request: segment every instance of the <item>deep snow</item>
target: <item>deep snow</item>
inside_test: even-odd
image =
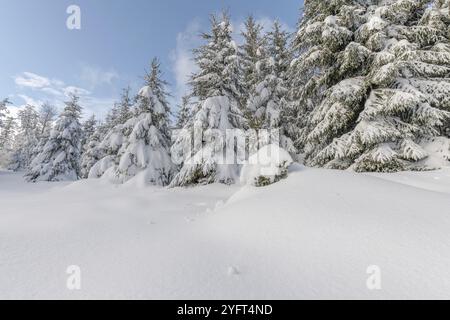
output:
[[[0,172],[0,298],[49,298],[78,299],[85,298],[206,299],[395,298],[450,298],[450,169],[418,173],[369,174],[306,168],[296,165],[287,179],[266,188],[215,185],[183,189],[167,189],[134,185],[115,186],[101,180],[90,180],[73,183],[50,183],[26,184],[19,174]],[[81,269],[82,288],[78,292],[66,289],[66,268],[77,264]],[[373,291],[366,289],[367,267],[377,265],[381,270],[382,289]]]

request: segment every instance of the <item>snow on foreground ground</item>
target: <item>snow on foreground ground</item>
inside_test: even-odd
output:
[[[112,186],[98,180],[82,181],[71,184],[25,184],[19,175],[6,172],[0,172],[0,298],[48,298],[79,299],[83,298],[208,299],[395,298],[450,298],[450,169],[425,173],[362,174],[297,167],[287,180],[265,188],[214,185],[184,189],[139,188],[135,186]],[[74,264],[81,268],[81,291],[71,291],[66,288],[66,268]],[[382,290],[367,290],[367,266],[376,265],[381,268]]]

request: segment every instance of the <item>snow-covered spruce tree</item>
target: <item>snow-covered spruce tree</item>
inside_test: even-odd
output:
[[[192,106],[190,101],[190,97],[191,96],[187,95],[182,97],[182,99],[181,103],[178,108],[177,119],[176,126],[178,129],[182,129],[192,117],[191,114],[192,110]]]
[[[3,99],[5,100],[0,101],[0,158],[0,167],[6,167],[9,163],[12,150],[12,145],[15,126],[15,121],[13,117],[8,117],[8,111],[7,106],[11,102],[7,99]]]
[[[257,83],[260,79],[257,73],[257,64],[261,59],[262,54],[261,49],[266,45],[265,40],[266,40],[262,33],[263,28],[260,24],[256,22],[253,16],[248,16],[244,24],[244,30],[240,33],[244,40],[243,44],[239,48],[239,54],[242,78],[242,82],[243,92],[241,100],[241,105],[246,106],[251,92],[255,87]],[[245,112],[247,118],[251,118],[252,114],[249,112]]]
[[[63,111],[58,118],[47,142],[40,153],[36,156],[25,176],[28,182],[47,181],[53,181],[78,180],[80,173],[79,167],[82,130],[80,122],[82,109],[79,103],[79,97],[72,94]]]
[[[31,161],[40,153],[47,142],[50,136],[51,130],[52,129],[54,120],[57,114],[56,108],[48,103],[44,103],[40,108],[38,112],[38,122],[36,130],[36,134],[37,144],[33,147],[31,157],[30,156]]]
[[[82,123],[82,132],[81,149],[84,153],[86,143],[94,133],[96,130],[97,125],[97,121],[95,116],[93,113],[87,120]]]
[[[374,5],[367,6],[361,19],[355,20],[352,24],[357,26],[350,43],[338,54],[333,72],[334,77],[341,80],[325,91],[321,103],[312,113],[311,129],[307,137],[307,163],[314,166],[323,166],[331,168],[351,168],[357,171],[394,171],[426,167],[422,160],[429,156],[420,145],[428,139],[441,133],[450,113],[450,78],[450,54],[449,29],[450,19],[447,5],[440,1],[399,0],[401,1],[374,1]],[[337,27],[348,24],[345,15],[339,14],[325,19]]]
[[[26,170],[29,166],[35,155],[35,148],[39,143],[39,134],[40,130],[39,125],[39,115],[35,107],[31,105],[28,105],[17,113],[20,124],[18,130],[18,132],[15,137],[13,151],[8,168],[15,171]]]
[[[194,51],[196,63],[200,71],[192,77],[190,83],[192,87],[193,96],[198,100],[193,118],[177,136],[172,149],[172,155],[177,159],[183,159],[183,165],[170,186],[183,186],[195,184],[205,184],[217,182],[229,184],[238,180],[240,166],[237,162],[229,163],[222,158],[224,154],[236,154],[234,143],[234,138],[229,135],[230,141],[226,141],[227,130],[247,128],[240,104],[242,89],[239,71],[239,64],[236,45],[232,38],[232,31],[228,14],[223,14],[221,18],[213,15],[211,19],[211,32],[202,35],[206,43]],[[190,148],[194,139],[194,147]]]
[[[323,100],[326,90],[343,79],[344,75],[337,75],[338,64],[336,62],[338,57],[341,53],[353,39],[353,34],[359,25],[365,10],[364,4],[367,0],[336,0],[332,1],[314,0],[305,0],[303,14],[298,25],[298,30],[292,42],[292,49],[295,56],[289,69],[289,107],[286,113],[286,124],[288,134],[293,141],[297,149],[302,152],[305,146],[307,135],[311,125],[309,120],[311,111]],[[361,66],[361,61],[355,61],[355,67]]]
[[[102,134],[101,136],[101,131],[96,128],[96,129],[89,138],[85,144],[83,153],[81,157],[81,161],[80,174],[81,178],[85,179],[88,178],[91,168],[99,161],[104,157],[104,153],[100,145]]]
[[[8,116],[3,121],[2,128],[0,131],[0,168],[7,168],[11,161],[10,159],[13,151],[14,143],[14,137],[15,131],[17,127],[16,121],[14,117]]]
[[[54,120],[57,114],[57,112],[56,108],[52,105],[48,103],[45,103],[40,107],[39,112],[39,123],[40,131],[39,136],[41,137],[45,136],[48,137],[53,125]]]
[[[132,98],[130,92],[131,94],[131,88],[128,86],[122,90],[121,99],[121,100],[118,106],[118,111],[116,117],[116,122],[122,124],[128,121],[132,116],[133,99]]]
[[[285,110],[287,103],[286,97],[287,93],[287,73],[290,62],[290,56],[288,48],[288,33],[282,30],[281,25],[276,21],[273,25],[272,31],[267,34],[267,43],[262,43],[258,50],[258,59],[255,64],[255,76],[256,82],[251,90],[246,109],[251,116],[248,120],[250,127],[260,133],[264,132],[270,134],[260,134],[257,140],[258,145],[257,149],[271,143],[275,143],[284,148],[290,151],[294,151],[291,141],[285,136],[282,116]]]
[[[0,102],[0,130],[2,130],[4,124],[3,122],[7,116],[8,114],[8,112],[7,105],[11,103],[10,102],[7,98],[1,101]]]
[[[82,165],[82,177],[89,178],[100,178],[105,172],[119,163],[120,159],[119,152],[126,138],[130,133],[132,129],[133,123],[129,121],[133,114],[133,100],[131,96],[131,87],[123,89],[120,102],[114,104],[113,108],[108,113],[104,123],[98,125],[95,134],[92,138],[93,141],[88,142],[87,151],[83,154]],[[98,138],[99,143],[96,142]]]
[[[165,89],[166,83],[162,78],[159,60],[153,59],[151,66],[151,70],[145,77],[145,85],[138,93],[134,110],[134,116],[123,124],[116,125],[107,136],[102,144],[110,147],[113,146],[118,147],[117,155],[111,154],[100,160],[91,170],[89,177],[99,176],[98,172],[104,171],[109,166],[105,173],[107,177],[119,183],[123,183],[134,177],[139,176],[140,181],[146,184],[165,186],[170,182],[175,172],[175,167],[171,161],[170,150],[170,143],[171,139],[169,125],[170,109],[167,100],[168,94]]]

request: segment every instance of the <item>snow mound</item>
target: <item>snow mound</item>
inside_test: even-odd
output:
[[[287,151],[273,144],[269,144],[259,149],[257,153],[249,157],[249,160],[244,165],[241,172],[240,182],[242,184],[258,186],[266,186],[275,183],[287,176],[289,166],[293,163],[293,159]]]

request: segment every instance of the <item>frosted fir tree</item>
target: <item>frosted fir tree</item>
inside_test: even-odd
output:
[[[244,40],[243,44],[239,47],[239,54],[242,77],[243,92],[241,101],[242,105],[246,106],[251,92],[255,87],[260,78],[257,71],[257,64],[261,59],[262,52],[261,52],[266,44],[265,38],[262,33],[263,29],[262,24],[257,23],[253,16],[248,16],[244,24],[244,30],[240,33]],[[250,112],[245,115],[249,118],[253,117]]]
[[[83,153],[85,149],[86,148],[84,148],[90,138],[94,133],[96,130],[97,125],[97,121],[95,116],[93,113],[87,120],[83,122],[82,127],[82,133],[83,131],[81,143]]]
[[[167,99],[169,95],[166,90],[167,83],[163,80],[159,62],[156,58],[152,60],[150,72],[144,77],[145,81],[145,85],[139,92],[136,98],[135,117],[130,120],[134,124],[133,128],[119,152],[120,158],[115,174],[119,181],[124,182],[139,174],[144,183],[163,186],[168,185],[174,174],[175,168],[171,160],[170,151],[170,146],[171,138],[169,126],[170,120],[170,108]]]
[[[234,159],[224,159],[224,154],[240,157],[236,152],[233,135],[227,135],[232,129],[246,129],[246,124],[240,104],[242,92],[242,85],[239,73],[240,69],[236,44],[232,39],[232,31],[229,18],[225,13],[220,19],[215,16],[211,16],[211,32],[202,34],[206,44],[195,50],[195,60],[200,72],[192,76],[191,83],[193,95],[198,101],[193,118],[177,136],[172,149],[172,154],[177,161],[181,160],[182,164],[180,171],[172,182],[171,186],[183,186],[195,184],[206,184],[216,182],[230,184],[238,180],[241,165]],[[194,148],[190,147],[194,138]]]
[[[128,121],[132,116],[133,98],[132,100],[131,93],[131,88],[128,86],[122,90],[121,99],[120,103],[118,104],[118,108],[116,116],[116,122],[122,124]]]
[[[168,95],[165,88],[166,83],[162,78],[159,60],[153,59],[151,66],[151,70],[145,77],[145,85],[138,93],[134,110],[134,116],[123,124],[116,125],[102,142],[103,148],[109,154],[92,167],[89,177],[103,175],[117,183],[123,183],[136,177],[140,183],[164,186],[170,182],[175,172],[175,167],[171,161],[170,150],[170,143],[171,139],[169,125],[170,108],[167,101]]]
[[[305,0],[304,12],[299,23],[298,31],[295,36],[292,44],[295,55],[289,70],[289,98],[290,102],[286,122],[288,133],[299,151],[304,151],[307,135],[311,125],[309,120],[311,111],[322,102],[326,90],[341,80],[342,76],[336,75],[338,66],[336,61],[341,52],[351,41],[366,8],[361,4],[369,1],[341,0],[332,1],[314,0]]]
[[[4,125],[4,122],[3,122],[7,116],[9,112],[7,106],[8,105],[12,103],[10,102],[7,98],[1,101],[0,102],[0,129],[1,131]]]
[[[14,118],[7,115],[9,112],[7,107],[10,103],[9,99],[5,99],[0,102],[0,153],[1,151],[0,160],[0,167],[4,167],[8,166],[13,146],[14,132],[16,128],[16,123]]]
[[[14,138],[15,132],[17,125],[16,121],[14,117],[8,116],[3,121],[3,126],[0,132],[0,168],[6,168],[11,162],[11,158],[13,150],[14,144]]]
[[[81,159],[81,163],[80,174],[81,178],[85,179],[89,177],[89,173],[94,165],[101,160],[104,156],[104,152],[100,146],[101,138],[101,132],[97,128],[90,136],[85,145],[83,153]]]
[[[345,169],[350,167],[357,171],[393,171],[426,168],[427,153],[422,146],[428,139],[441,134],[450,115],[449,97],[450,93],[449,67],[450,57],[448,28],[450,21],[448,4],[441,1],[424,1],[403,0],[399,1],[384,1],[376,5],[368,5],[358,19],[350,20],[348,16],[342,14],[325,18],[336,26],[347,25],[351,21],[357,28],[354,33],[353,41],[344,47],[338,55],[333,73],[333,78],[341,80],[325,91],[321,102],[312,114],[310,131],[307,137],[307,163],[311,165]]]
[[[38,119],[37,126],[35,130],[35,134],[37,142],[32,149],[32,153],[30,155],[30,162],[40,153],[47,142],[49,138],[53,124],[55,118],[57,114],[56,108],[52,105],[48,103],[44,103],[39,109],[38,114]]]
[[[8,149],[12,149],[14,141],[14,133],[17,127],[17,125],[16,121],[14,117],[8,116],[3,122],[3,126],[1,131],[0,132],[0,149],[4,150]]]
[[[69,181],[78,180],[80,173],[79,165],[81,149],[82,129],[80,122],[82,109],[79,103],[79,97],[72,95],[64,108],[51,132],[49,139],[41,151],[32,162],[30,168],[25,176],[27,181],[31,182],[44,181]]]
[[[112,107],[106,115],[105,120],[105,126],[106,130],[112,129],[113,128],[117,125],[120,124],[119,117],[120,108],[119,103],[115,102]]]
[[[39,124],[39,115],[35,107],[31,105],[28,105],[23,109],[18,112],[19,127],[17,135],[15,137],[14,142],[13,153],[11,157],[11,161],[8,167],[10,170],[19,171],[28,169],[29,166],[35,155],[35,148],[39,143],[39,135],[40,131]]]
[[[181,103],[178,108],[177,119],[176,126],[179,130],[180,129],[184,128],[185,126],[192,117],[191,112],[192,114],[192,107],[189,94],[187,95],[182,97],[182,99]]]
[[[287,104],[286,96],[288,91],[287,86],[287,73],[290,62],[290,56],[288,48],[288,36],[287,32],[283,31],[279,22],[275,22],[272,29],[267,38],[267,45],[265,42],[258,50],[259,59],[255,64],[256,70],[255,74],[256,84],[250,92],[250,96],[248,100],[246,109],[251,114],[251,118],[248,119],[250,127],[258,131],[264,130],[265,134],[258,137],[257,142],[260,147],[274,142],[283,148],[294,151],[291,140],[285,137],[282,117]]]
[[[99,178],[103,176],[105,172],[117,165],[120,159],[119,151],[127,137],[131,132],[133,123],[128,121],[133,117],[133,108],[134,104],[131,95],[131,87],[126,87],[122,92],[120,102],[114,104],[113,108],[109,111],[104,122],[97,127],[96,132],[92,142],[87,141],[88,145],[85,154],[83,154],[82,177],[87,178]],[[96,142],[98,138],[99,143]]]
[[[47,102],[42,105],[39,110],[39,127],[40,131],[39,136],[42,137],[48,137],[53,125],[54,120],[57,114],[57,111],[55,107]]]

